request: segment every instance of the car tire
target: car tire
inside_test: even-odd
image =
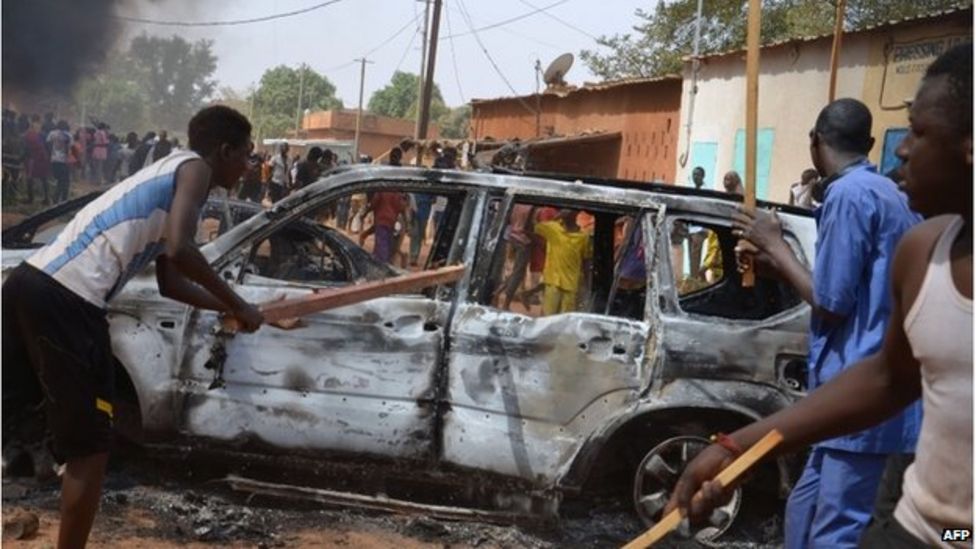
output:
[[[710,444],[709,440],[698,436],[680,435],[665,439],[646,452],[635,471],[633,481],[632,502],[636,513],[643,524],[649,528],[658,522],[663,514],[663,510],[684,467],[702,450]],[[695,540],[704,546],[717,546],[721,543],[719,539],[734,523],[741,507],[742,499],[742,488],[738,487],[733,494],[731,500],[725,505],[717,509],[709,523],[692,533]]]

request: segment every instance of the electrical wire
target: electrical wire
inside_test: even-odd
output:
[[[470,16],[464,4],[463,0],[456,0],[461,12],[462,17],[488,60],[490,64],[519,102],[526,110],[533,114],[538,114],[537,110],[533,108],[523,100],[491,56],[471,22]]]
[[[331,5],[341,2],[343,0],[329,0],[306,8],[265,16],[253,18],[236,20],[196,22],[190,21],[175,21],[157,20],[135,17],[120,15],[115,15],[114,18],[128,22],[164,26],[195,27],[231,26],[264,22],[282,18],[290,17],[310,12]]]
[[[413,20],[407,22],[404,26],[399,29],[392,35],[386,39],[381,43],[372,49],[365,53],[362,57],[367,57],[391,42],[397,37],[404,31],[412,25],[416,23],[419,16],[415,16]]]
[[[568,28],[588,37],[597,42],[597,37],[582,29],[570,23],[547,11],[543,11],[543,15],[548,17]],[[526,0],[519,0],[522,4],[535,9],[539,9],[537,6]]]
[[[402,65],[412,48],[412,46],[416,39],[417,35],[420,31],[419,26],[412,35],[411,39],[404,51],[394,71],[393,70],[394,74],[399,71]]]
[[[441,40],[473,34],[482,31],[500,27],[519,20],[524,19],[566,3],[571,0],[559,0],[552,3],[523,14],[478,28],[474,28],[473,24],[468,23],[469,31],[457,34],[440,37]]]
[[[504,32],[531,42],[551,49],[560,51],[564,50],[564,47],[538,39],[532,36],[514,30],[514,29],[502,26],[496,29]],[[453,11],[453,8],[449,8],[449,4],[444,4],[444,11]],[[477,24],[478,22],[472,17],[472,22]],[[449,36],[445,38],[454,39]]]
[[[455,79],[462,104],[466,103],[464,92],[463,92],[460,80],[460,75],[457,64],[456,59],[454,41],[452,37],[449,41],[451,50],[452,63],[454,71]],[[449,33],[453,33],[451,25],[450,14],[450,9],[445,10],[445,14],[448,30]]]

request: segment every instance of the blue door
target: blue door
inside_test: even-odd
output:
[[[705,172],[704,184],[703,188],[708,189],[715,189],[718,179],[715,173],[716,168],[718,144],[715,142],[694,142],[692,148],[691,160],[684,185],[693,187],[692,176],[692,172],[695,167],[702,167]]]
[[[895,151],[908,132],[908,128],[889,128],[885,133],[882,156],[880,166],[880,173],[885,174],[901,165],[901,160],[895,156]]]
[[[764,200],[768,199],[769,191],[769,179],[775,130],[771,128],[763,128],[758,130],[757,141],[757,180],[756,195],[757,199]],[[734,168],[737,172],[745,185],[745,134],[743,129],[739,129],[736,134],[735,141]]]

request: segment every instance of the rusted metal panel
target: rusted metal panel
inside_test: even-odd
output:
[[[576,452],[585,438],[610,414],[636,399],[640,387],[647,330],[645,323],[581,313],[534,318],[473,305],[461,305],[452,328],[453,344],[449,353],[449,399],[452,409],[444,418],[444,461],[551,484]]]
[[[430,394],[441,348],[447,305],[420,297],[388,297],[312,315],[304,319],[305,326],[291,331],[265,326],[252,334],[238,334],[226,342],[225,388],[207,390],[214,374],[205,366],[210,357],[211,328],[219,321],[213,313],[202,313],[188,336],[187,356],[180,372],[182,428],[190,434],[224,440],[252,437],[282,448],[366,452],[392,456],[423,457],[431,444],[429,411],[419,402]],[[245,298],[263,302],[276,293],[297,291],[243,287]]]

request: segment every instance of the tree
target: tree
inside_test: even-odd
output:
[[[682,58],[693,53],[697,0],[676,0],[666,3],[660,0],[653,12],[638,9],[635,14],[639,21],[633,28],[634,33],[600,37],[597,42],[611,51],[607,53],[585,49],[580,56],[593,73],[605,79],[651,76],[679,73],[682,67]],[[761,39],[765,43],[799,37],[833,33],[834,0],[765,0],[763,4]],[[741,0],[703,0],[700,52],[704,54],[741,48],[745,46],[748,2]],[[959,0],[848,0],[845,16],[845,29],[851,30],[911,15],[968,4]]]
[[[419,75],[400,71],[396,71],[392,77],[390,83],[383,88],[373,93],[369,101],[367,110],[375,114],[392,117],[416,119],[418,111],[417,103],[418,97]],[[446,106],[438,86],[434,84],[432,94],[430,113],[430,120],[438,120],[450,113],[450,109]]]
[[[295,126],[296,116],[299,109],[322,110],[338,109],[343,107],[342,101],[335,96],[336,88],[325,76],[318,73],[303,64],[297,69],[281,65],[265,71],[253,96],[253,122],[258,135],[272,137],[280,137]],[[302,99],[300,107],[298,103],[300,86]]]
[[[471,109],[470,105],[464,105],[450,110],[437,120],[441,136],[450,139],[463,139],[468,138],[471,113]]]
[[[192,44],[179,36],[162,38],[144,34],[132,40],[129,54],[147,95],[150,119],[160,125],[160,129],[183,130],[192,116],[205,102],[215,90],[216,82],[211,78],[216,68],[217,59],[211,51],[212,41],[200,40]]]
[[[131,60],[123,52],[109,56],[102,69],[97,75],[88,77],[79,82],[75,90],[75,99],[88,118],[109,124],[115,133],[134,131],[140,133],[149,123],[146,105],[148,101],[145,89],[142,86]]]

